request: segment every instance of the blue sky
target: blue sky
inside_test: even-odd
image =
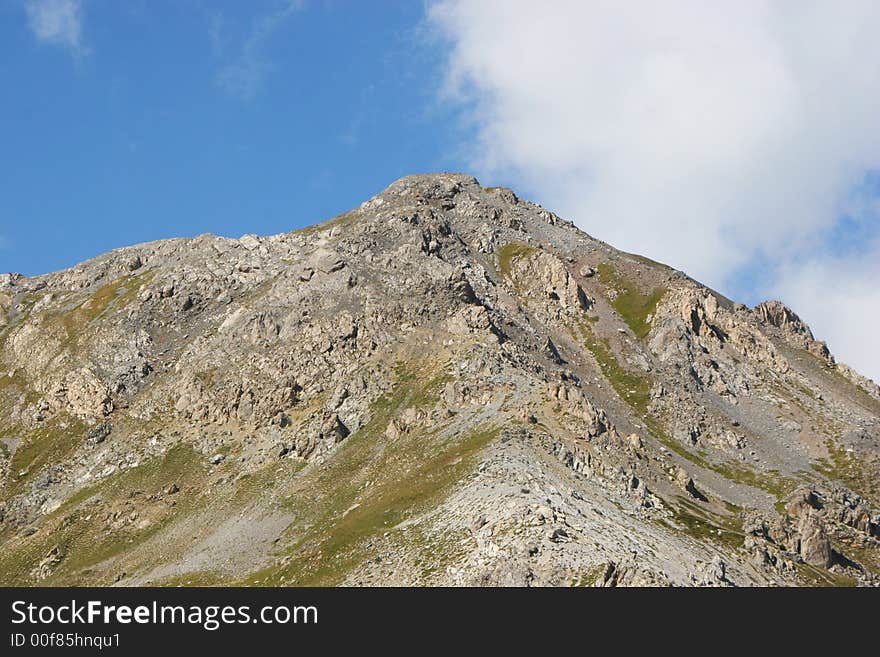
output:
[[[24,3],[4,2],[0,7],[0,85],[6,91],[0,109],[0,137],[5,155],[0,162],[0,270],[35,274],[66,267],[115,247],[155,239],[209,232],[237,237],[245,233],[272,234],[321,221],[358,204],[407,173],[461,169],[452,134],[459,132],[452,108],[439,102],[436,93],[442,76],[437,55],[420,32],[424,6],[413,2],[319,2],[288,5],[282,2],[118,2],[95,0],[81,4],[78,37],[38,38]]]
[[[116,247],[171,236],[273,234],[319,222],[355,206],[406,173],[468,171],[485,183],[508,185],[617,247],[671,264],[736,300],[751,303],[777,297],[795,309],[839,357],[879,380],[880,268],[880,4],[874,0],[791,4],[783,0],[745,0],[735,3],[562,0],[423,0],[250,0],[1,0],[0,5],[0,270],[36,274],[63,268]]]

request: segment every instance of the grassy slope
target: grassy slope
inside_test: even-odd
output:
[[[398,380],[392,391],[374,403],[370,422],[347,440],[331,460],[306,474],[283,502],[299,519],[292,531],[295,543],[281,555],[279,563],[249,577],[242,584],[336,585],[371,556],[370,542],[378,540],[388,532],[394,540],[401,532],[396,527],[402,522],[434,509],[452,488],[473,470],[476,455],[497,436],[497,429],[482,426],[467,433],[442,436],[439,427],[432,430],[418,429],[403,434],[393,443],[385,436],[385,430],[392,418],[408,407],[432,407],[445,376],[428,373],[417,376],[410,369],[398,372]],[[426,556],[429,562],[444,558],[442,554],[430,555],[432,544],[411,546]]]
[[[408,407],[431,409],[448,378],[442,370],[418,365],[398,369],[394,389],[374,402],[369,423],[347,439],[326,462],[301,469],[294,463],[276,463],[232,483],[211,482],[205,457],[182,443],[161,456],[82,489],[39,523],[37,532],[30,536],[6,535],[0,557],[2,584],[68,584],[111,583],[124,563],[142,573],[170,558],[164,550],[149,555],[152,561],[132,563],[130,555],[149,541],[151,546],[171,522],[178,527],[207,513],[225,517],[257,501],[292,514],[295,520],[283,538],[276,563],[239,581],[243,584],[337,584],[374,555],[369,544],[389,533],[390,539],[414,556],[426,579],[456,555],[460,537],[439,536],[426,525],[416,525],[404,531],[396,528],[400,523],[435,509],[455,486],[474,471],[478,453],[498,436],[497,428],[484,426],[461,432],[441,431],[441,427],[415,428],[392,441],[384,432],[390,421]],[[215,584],[230,581],[229,576],[215,572],[196,572],[162,580],[161,584]],[[56,545],[63,557],[44,581],[35,581],[32,574],[40,562]],[[112,521],[136,509],[140,515],[131,522],[116,527]],[[179,484],[181,492],[171,497],[160,493],[172,484]],[[168,546],[173,554],[179,554],[186,546]]]
[[[0,555],[0,570],[3,585],[26,585],[32,583],[31,572],[55,545],[64,557],[43,584],[74,585],[93,582],[92,568],[104,560],[121,554],[151,537],[173,518],[184,514],[197,504],[197,496],[184,493],[173,498],[174,507],[154,497],[173,483],[197,491],[204,480],[205,459],[185,444],[173,448],[161,457],[148,461],[137,467],[119,472],[79,491],[39,523],[37,532],[30,536],[7,536]],[[114,514],[130,513],[133,508],[126,501],[133,501],[140,512],[136,522],[113,528]]]

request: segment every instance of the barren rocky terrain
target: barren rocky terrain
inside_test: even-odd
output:
[[[834,358],[793,311],[775,300],[747,309],[663,264],[616,250],[508,189],[482,187],[470,176],[442,174],[405,177],[356,209],[306,230],[268,237],[174,239],[119,249],[65,271],[34,277],[0,275],[0,583],[8,585],[412,585],[711,586],[880,584],[880,388]]]

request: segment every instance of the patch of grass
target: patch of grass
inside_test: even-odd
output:
[[[178,493],[177,504],[173,512],[164,507],[146,528],[126,527],[112,532],[104,531],[94,532],[94,526],[86,521],[78,540],[65,540],[69,554],[59,573],[73,573],[123,553],[144,542],[155,534],[173,518],[178,516],[186,506],[194,502],[194,498],[186,493]],[[198,474],[203,458],[188,446],[180,446],[171,449],[163,456],[149,461],[137,467],[126,470],[108,479],[106,483],[99,484],[98,491],[102,499],[124,499],[136,493],[155,493],[174,483],[183,486],[191,482]],[[83,513],[75,513],[78,518]]]
[[[789,385],[797,390],[802,394],[811,399],[815,401],[819,401],[818,400],[816,393],[808,387],[800,382],[793,378],[789,378],[787,381]]]
[[[607,565],[606,563],[600,563],[592,566],[586,570],[576,574],[571,583],[570,586],[575,587],[590,587],[594,586],[601,575],[605,572]]]
[[[854,578],[832,572],[823,568],[816,567],[805,563],[794,563],[801,577],[811,586],[832,587],[854,587],[858,585]]]
[[[448,566],[459,563],[466,557],[467,550],[464,546],[468,543],[474,544],[474,540],[469,531],[464,529],[439,531],[421,524],[409,527],[406,532],[398,532],[395,538],[396,542],[412,553],[416,553],[415,565],[420,568],[420,585],[428,585],[444,575]]]
[[[726,500],[721,500],[726,509],[732,514],[737,514],[741,513],[742,509],[741,507],[733,503]]]
[[[30,387],[25,370],[21,368],[17,368],[9,376],[9,372],[0,372],[0,400],[5,400],[8,405],[12,406],[12,400],[19,395],[24,394],[27,403],[32,403],[38,400],[38,394]]]
[[[643,294],[635,284],[621,276],[613,266],[607,263],[600,263],[597,267],[600,280],[606,285],[616,290],[618,294],[611,303],[612,306],[631,329],[636,336],[641,339],[647,336],[651,328],[647,318],[654,313],[658,304],[667,291],[666,288],[657,288],[647,294]]]
[[[136,467],[127,469],[110,478],[102,487],[107,493],[120,493],[133,490],[155,492],[173,484],[183,486],[200,471],[205,462],[204,456],[194,450],[191,445],[181,443],[169,448],[162,456],[147,460]]]
[[[797,480],[782,476],[777,470],[759,474],[752,469],[733,463],[713,463],[698,454],[693,453],[678,441],[668,435],[661,420],[649,412],[650,393],[652,382],[647,374],[636,374],[622,367],[612,353],[608,341],[597,337],[589,326],[582,323],[580,327],[585,346],[594,356],[603,374],[620,398],[628,404],[638,415],[653,436],[667,448],[688,461],[697,465],[713,471],[731,481],[751,486],[763,490],[776,498],[777,511],[781,508],[782,500],[797,487]]]
[[[331,585],[339,583],[348,572],[365,561],[369,554],[364,544],[369,540],[391,530],[401,522],[433,507],[435,502],[473,467],[471,458],[497,436],[497,429],[484,429],[462,437],[453,439],[435,451],[432,457],[408,468],[399,456],[389,459],[394,465],[390,477],[365,495],[338,514],[338,508],[334,504],[318,526],[320,530],[311,532],[316,543],[298,554],[293,567],[289,566],[275,577],[286,575],[285,583],[297,585]]]
[[[711,466],[713,470],[730,481],[750,486],[762,490],[775,498],[775,508],[780,515],[784,515],[784,499],[798,487],[799,483],[797,479],[784,476],[777,470],[757,471],[749,467],[740,464],[728,462]]]
[[[683,497],[679,496],[676,504],[670,505],[675,523],[681,527],[687,534],[699,540],[719,543],[733,549],[741,547],[745,538],[741,522],[737,516],[724,516],[703,508]]]
[[[77,345],[87,326],[99,319],[112,307],[123,308],[136,299],[137,293],[141,286],[150,281],[155,275],[155,271],[145,271],[139,274],[126,276],[106,284],[75,308],[71,310],[58,315],[57,320],[64,329],[66,334],[66,346],[72,349]]]
[[[684,459],[698,466],[711,470],[716,470],[716,465],[710,462],[701,456],[690,451],[678,441],[673,438],[667,433],[663,424],[658,418],[652,416],[648,416],[643,419],[650,432],[661,444]]]
[[[859,459],[834,440],[826,440],[826,446],[830,459],[822,458],[815,460],[812,464],[812,469],[828,478],[842,483],[862,497],[876,505],[880,505],[880,496],[877,485],[877,477],[880,472],[880,462],[875,458],[869,458]]]
[[[135,299],[137,293],[141,286],[153,278],[155,271],[145,271],[140,274],[127,276],[107,284],[102,287],[76,309],[81,313],[80,319],[87,322],[95,321],[113,304],[123,307]]]
[[[733,482],[745,484],[768,492],[777,499],[777,509],[781,504],[781,500],[797,487],[797,480],[782,476],[777,470],[759,474],[753,470],[734,463],[714,464],[698,454],[693,453],[678,441],[668,435],[661,420],[649,412],[650,393],[652,382],[648,374],[636,374],[622,367],[612,353],[608,341],[595,336],[590,326],[582,323],[580,327],[585,346],[594,356],[603,374],[620,398],[628,404],[638,415],[653,436],[666,447],[683,458],[697,465],[713,471]]]
[[[647,373],[638,374],[621,367],[611,350],[609,342],[605,339],[598,337],[587,328],[584,332],[584,344],[596,359],[603,374],[622,400],[628,403],[640,416],[645,416],[648,412],[648,408],[652,383]]]
[[[197,503],[197,498],[182,491],[173,499],[176,503],[174,510],[157,501],[150,502],[146,496],[159,492],[175,482],[182,488],[187,485],[199,488],[204,458],[188,445],[177,445],[161,456],[147,461],[136,467],[119,472],[79,491],[43,520],[37,533],[32,536],[6,541],[0,554],[0,582],[6,585],[28,585],[32,583],[31,573],[52,546],[58,545],[64,557],[41,584],[74,585],[86,579],[94,583],[94,566],[108,559],[119,556],[146,541],[180,514]],[[138,499],[134,509],[150,516],[150,523],[143,527],[135,524],[113,529],[104,523],[111,509],[126,508],[121,505],[128,499]]]
[[[517,259],[531,256],[537,250],[533,247],[522,243],[510,243],[501,247],[498,252],[499,262],[499,271],[502,276],[506,278],[510,276],[511,268],[513,261]]]
[[[10,478],[4,492],[8,497],[20,492],[47,463],[63,462],[85,439],[86,425],[79,419],[61,414],[52,418],[39,427],[24,435],[13,456],[10,465]],[[19,472],[26,472],[25,476],[19,476]]]
[[[431,406],[436,402],[446,383],[454,379],[448,369],[448,362],[438,366],[440,371],[434,374],[428,375],[422,382],[418,382],[416,376],[405,366],[400,364],[394,369],[398,383],[408,383],[412,385],[410,390],[409,401],[411,406],[421,409]]]

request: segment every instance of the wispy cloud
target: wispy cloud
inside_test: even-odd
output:
[[[215,57],[220,57],[223,55],[225,43],[224,32],[225,19],[222,12],[216,12],[209,17],[209,34],[212,52]]]
[[[373,118],[373,113],[372,108],[374,104],[374,98],[376,94],[376,90],[374,84],[369,84],[361,91],[357,107],[344,131],[338,135],[339,141],[349,147],[355,147],[358,143],[365,125],[371,122]]]
[[[444,0],[429,7],[429,24],[448,41],[447,92],[475,128],[476,138],[465,145],[477,174],[504,177],[597,236],[617,246],[668,262],[723,290],[736,289],[747,276],[754,282],[748,293],[784,296],[807,321],[815,318],[816,333],[866,373],[880,379],[876,342],[855,330],[866,307],[880,308],[877,267],[868,267],[880,250],[840,257],[841,243],[868,240],[880,235],[880,208],[866,202],[857,222],[841,221],[868,171],[880,169],[880,135],[875,126],[880,107],[880,5],[875,0],[852,0],[842,3],[794,3],[748,0],[734,3],[678,2],[601,2],[508,0],[498,12],[498,3],[486,0]]]
[[[303,0],[285,0],[274,12],[256,18],[235,59],[221,68],[217,75],[218,84],[228,93],[243,100],[251,100],[256,96],[262,87],[265,77],[272,67],[272,63],[265,53],[265,46],[271,38],[290,18],[294,14],[302,9],[304,5]],[[218,16],[212,19],[210,29],[212,44],[215,53],[221,52],[224,43],[222,31],[223,27],[222,17]]]
[[[76,55],[82,55],[87,51],[83,38],[83,13],[81,0],[26,0],[25,7],[29,26],[35,37],[42,43],[59,46],[66,48]]]

